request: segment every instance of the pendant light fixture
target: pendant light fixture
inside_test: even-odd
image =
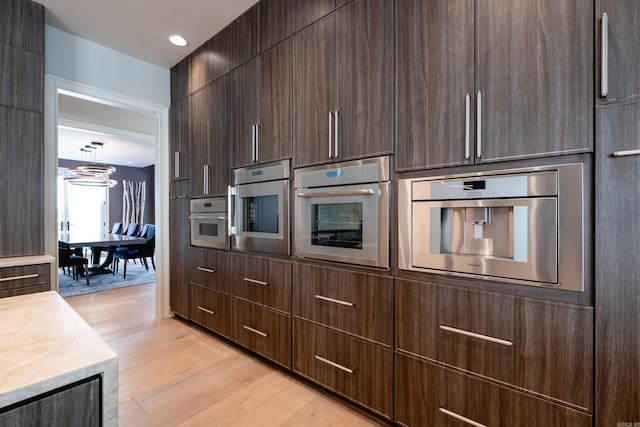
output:
[[[86,145],[80,149],[84,156],[90,159],[87,162],[68,169],[73,176],[63,179],[73,185],[100,187],[114,187],[118,182],[107,177],[116,171],[115,167],[102,163],[98,163],[97,158],[97,152],[100,151],[100,161],[103,160],[104,143],[100,142],[91,142],[91,145]]]

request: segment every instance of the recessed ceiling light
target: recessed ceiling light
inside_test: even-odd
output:
[[[177,46],[181,46],[182,47],[187,45],[187,42],[182,36],[178,35],[173,35],[169,37],[170,42],[175,45]]]

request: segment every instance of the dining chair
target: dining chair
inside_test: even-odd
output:
[[[137,223],[130,223],[125,234],[128,236],[136,236],[137,231],[138,233],[139,224]]]
[[[123,224],[119,222],[115,222],[112,227],[111,234],[122,234],[123,230]]]
[[[60,268],[67,268],[71,269],[74,280],[78,280],[79,276],[79,272],[78,267],[83,267],[84,271],[84,275],[88,286],[90,285],[89,280],[88,259],[76,254],[74,250],[68,247],[59,246],[58,259],[58,264]]]
[[[155,263],[154,259],[155,245],[155,225],[148,225],[146,233],[143,237],[147,239],[146,243],[139,245],[132,246],[131,249],[120,251],[116,251],[114,254],[114,274],[118,272],[120,259],[124,261],[123,275],[123,279],[126,279],[127,261],[139,259],[148,272],[149,268],[147,258],[150,258],[154,270],[155,272]]]

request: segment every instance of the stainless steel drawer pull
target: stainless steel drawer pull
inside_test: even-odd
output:
[[[440,329],[450,332],[459,334],[483,340],[502,345],[507,346],[513,346],[513,342],[493,337],[455,328],[443,325],[439,325]]]
[[[39,274],[30,274],[28,275],[16,276],[4,278],[0,278],[0,282],[12,281],[17,280],[24,280],[33,278],[37,278],[41,275]]]
[[[197,308],[202,311],[206,313],[211,315],[215,315],[215,312],[205,308],[201,306],[198,306]]]
[[[247,330],[263,337],[268,337],[268,334],[250,327],[246,325],[243,325],[243,328]]]
[[[351,307],[355,306],[355,304],[347,301],[339,300],[324,296],[315,294],[317,295],[314,295],[315,298],[320,300],[329,302],[346,306]]]
[[[470,425],[477,427],[486,427],[486,425],[479,423],[468,418],[448,410],[443,407],[440,407],[439,410],[441,412],[460,421],[464,422]]]
[[[264,286],[268,286],[268,282],[261,281],[249,278],[244,277],[243,280],[247,282],[256,284]]]
[[[197,270],[209,273],[213,273],[217,272],[215,270],[203,267],[197,267]]]
[[[602,17],[601,40],[601,94],[602,98],[607,97],[608,93],[608,14],[603,12]]]
[[[305,193],[303,192],[297,193],[297,197],[305,198],[324,197],[332,197],[353,196],[357,196],[361,195],[366,196],[375,194],[372,189],[360,189],[362,190],[342,191],[329,191],[325,192]]]
[[[346,367],[337,363],[322,357],[318,355],[314,355],[315,359],[334,367],[350,374],[354,374],[354,370]]]
[[[634,149],[636,150],[631,150],[617,151],[613,153],[612,152],[612,157],[623,157],[640,155],[640,149]]]

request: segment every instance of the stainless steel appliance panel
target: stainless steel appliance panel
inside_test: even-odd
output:
[[[190,202],[190,225],[191,245],[203,247],[225,249],[229,249],[228,224],[227,199],[223,197],[214,198],[192,199]]]

